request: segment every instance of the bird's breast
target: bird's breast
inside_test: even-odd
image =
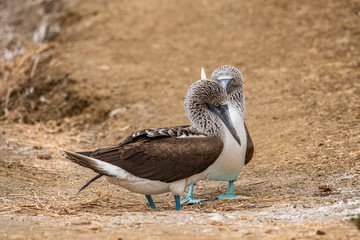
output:
[[[225,132],[223,142],[224,140],[224,147],[222,152],[214,164],[212,165],[211,170],[207,178],[212,180],[223,181],[228,181],[235,180],[239,175],[244,165],[245,155],[246,151],[247,139],[244,123],[244,117],[235,109],[233,105],[229,104],[230,116],[241,142],[241,147],[238,143],[234,138],[228,129],[224,125]]]

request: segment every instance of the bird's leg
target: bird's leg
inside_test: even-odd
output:
[[[217,197],[219,200],[226,199],[234,199],[245,198],[249,198],[245,196],[235,195],[233,193],[233,186],[234,180],[230,181],[229,182],[229,187],[227,192],[226,195],[220,195]]]
[[[182,200],[181,199],[181,203],[187,203],[191,204],[196,203],[207,200],[208,199],[194,199],[193,196],[193,189],[195,185],[196,184],[191,184],[193,185],[190,185],[188,194],[186,198]]]
[[[229,185],[228,190],[226,195],[228,196],[232,196],[233,194],[233,185],[234,181],[229,181]]]
[[[180,210],[181,208],[180,200],[180,196],[179,195],[175,195],[174,197],[175,201],[175,210]]]
[[[153,209],[157,209],[157,208],[155,204],[152,199],[151,195],[145,195],[152,210]]]

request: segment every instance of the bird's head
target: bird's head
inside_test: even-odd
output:
[[[222,121],[238,143],[241,145],[240,139],[234,127],[233,123],[231,119],[228,105],[227,94],[225,89],[219,82],[207,80],[202,79],[196,82],[190,87],[186,95],[185,100],[185,108],[186,114],[193,123],[197,123],[200,125],[211,127],[212,123],[207,124],[208,119],[205,117],[213,118],[210,116],[214,116],[214,122],[218,117],[220,121]]]
[[[212,74],[211,79],[219,82],[226,90],[228,94],[230,93],[234,90],[239,87],[242,88],[243,84],[243,79],[242,75],[240,71],[234,67],[229,65],[219,66]]]

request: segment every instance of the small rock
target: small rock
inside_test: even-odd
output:
[[[39,101],[43,103],[47,101],[48,100],[44,97],[46,96],[41,95],[43,96],[40,96]]]
[[[202,212],[207,213],[216,213],[213,211],[209,210],[205,210]]]
[[[317,230],[316,235],[325,235],[326,233],[320,230]]]
[[[51,155],[49,154],[39,154],[37,157],[40,159],[48,160],[51,159]]]

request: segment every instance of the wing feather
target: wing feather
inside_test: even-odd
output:
[[[247,138],[247,145],[245,159],[245,165],[248,164],[251,160],[253,156],[254,152],[254,144],[247,128],[246,124],[244,122]]]
[[[190,137],[177,138],[185,133],[178,130],[182,130],[178,128],[175,135],[173,129],[162,129],[159,131],[151,129],[146,132],[134,134],[119,145],[111,147],[98,149],[91,154],[91,157],[107,162],[119,167],[136,176],[152,180],[159,180],[165,182],[171,182],[186,178],[205,170],[214,163],[222,151],[223,147],[223,143],[219,138],[211,136],[190,135],[187,129],[186,131]]]

